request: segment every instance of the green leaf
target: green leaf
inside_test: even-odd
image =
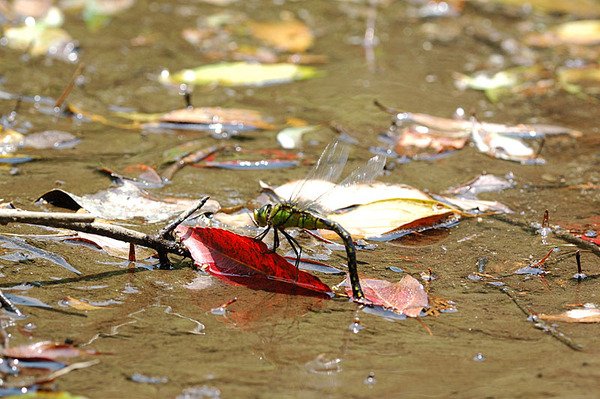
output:
[[[283,63],[275,64],[265,64],[242,62],[235,62],[233,63],[221,63],[202,66],[194,69],[187,69],[177,72],[172,75],[161,75],[161,80],[165,83],[181,83],[201,85],[213,84],[217,84],[225,86],[262,86],[275,84],[286,83],[296,80],[309,79],[323,74],[314,67]]]

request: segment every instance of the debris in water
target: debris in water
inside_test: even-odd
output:
[[[473,360],[477,362],[482,362],[486,359],[483,353],[478,353],[474,355]]]
[[[577,273],[573,275],[573,279],[576,279],[578,282],[588,277],[587,275],[582,272],[580,250],[577,250],[575,254],[577,265]]]
[[[306,363],[305,367],[309,372],[319,374],[324,374],[329,375],[340,372],[342,371],[341,364],[342,359],[339,358],[329,359],[326,358],[325,354],[319,354],[316,359]]]
[[[135,373],[130,376],[127,378],[131,381],[139,383],[152,384],[164,384],[168,382],[169,381],[167,377],[162,376],[158,377],[153,377],[144,375],[140,373]]]
[[[218,388],[205,385],[202,386],[190,387],[183,390],[181,394],[176,397],[176,399],[219,399],[221,396],[221,392]]]
[[[355,317],[352,323],[350,324],[349,329],[355,334],[356,334],[358,333],[366,327],[362,326],[359,317]]]
[[[370,372],[366,379],[363,382],[363,383],[371,388],[376,382],[375,376],[374,372]]]

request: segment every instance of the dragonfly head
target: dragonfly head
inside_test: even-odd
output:
[[[258,209],[255,209],[253,214],[255,222],[259,227],[263,227],[268,225],[269,223],[269,216],[273,207],[272,204],[267,204]]]

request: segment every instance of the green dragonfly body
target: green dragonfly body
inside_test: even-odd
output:
[[[347,257],[350,280],[354,299],[360,301],[365,299],[361,288],[357,270],[356,251],[351,235],[339,223],[329,220],[323,216],[329,211],[325,206],[327,196],[334,192],[336,186],[347,187],[355,184],[368,183],[383,172],[385,164],[385,156],[376,156],[372,158],[364,165],[356,169],[340,183],[335,184],[345,168],[350,148],[342,142],[337,141],[328,145],[314,167],[305,180],[298,183],[290,197],[286,199],[276,196],[275,203],[265,205],[254,211],[254,219],[257,225],[267,228],[255,238],[262,240],[273,227],[274,234],[273,251],[279,246],[279,232],[283,235],[290,244],[296,255],[296,266],[299,265],[302,249],[295,239],[286,232],[285,228],[325,229],[335,232],[344,242]],[[334,183],[332,188],[327,191],[314,193],[309,187],[308,181],[323,181]]]
[[[356,251],[351,235],[338,223],[327,219],[314,213],[309,210],[303,210],[293,205],[282,203],[268,204],[254,211],[254,217],[255,221],[259,227],[267,227],[264,233],[259,236],[261,239],[268,232],[270,228],[274,228],[275,234],[275,238],[274,249],[279,245],[277,234],[278,230],[287,238],[297,255],[297,265],[300,259],[301,248],[296,249],[295,240],[283,229],[292,227],[303,228],[311,230],[320,229],[325,229],[333,231],[343,240],[347,255],[350,280],[353,292],[353,297],[357,300],[361,300],[365,297],[361,288],[357,270]]]

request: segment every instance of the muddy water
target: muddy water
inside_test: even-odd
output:
[[[380,244],[376,250],[359,252],[362,274],[397,281],[401,276],[387,268],[397,266],[416,276],[430,268],[438,276],[431,286],[432,294],[455,301],[459,312],[424,318],[432,336],[416,320],[392,321],[364,313],[347,301],[298,298],[227,286],[214,280],[203,291],[184,288],[198,276],[184,260],[172,270],[129,270],[116,259],[89,249],[50,242],[34,243],[63,256],[84,274],[78,279],[46,261],[18,264],[1,260],[3,287],[26,282],[41,283],[25,293],[64,311],[23,308],[29,317],[15,324],[36,324],[31,340],[11,326],[12,345],[33,340],[70,340],[101,352],[99,365],[70,373],[57,381],[56,387],[93,398],[174,398],[186,388],[195,387],[209,397],[304,398],[389,397],[495,397],[592,397],[599,387],[598,325],[559,325],[560,331],[585,348],[576,352],[533,326],[511,298],[497,288],[467,279],[481,257],[488,258],[487,273],[504,276],[558,245],[565,254],[574,248],[554,239],[543,246],[540,236],[492,218],[463,220],[457,227],[436,236]],[[400,109],[449,117],[458,106],[501,123],[534,121],[567,125],[585,132],[581,139],[553,138],[546,141],[542,154],[549,161],[544,166],[528,166],[492,159],[470,147],[439,161],[402,164],[381,179],[386,182],[404,183],[435,192],[468,180],[485,171],[502,176],[513,173],[517,188],[481,197],[500,201],[517,211],[514,220],[539,221],[547,208],[553,224],[598,216],[598,190],[562,188],[589,182],[598,184],[597,105],[564,94],[528,100],[511,99],[492,106],[479,93],[458,91],[453,85],[451,72],[464,70],[466,61],[483,60],[496,51],[465,35],[443,44],[428,45],[419,21],[405,18],[405,5],[393,5],[379,11],[375,31],[381,42],[375,49],[375,66],[366,62],[363,48],[348,43],[364,34],[365,20],[353,17],[354,6],[345,2],[247,2],[231,7],[256,18],[276,17],[283,9],[298,13],[319,33],[313,52],[329,56],[325,77],[296,83],[255,89],[196,89],[193,100],[196,106],[246,107],[260,110],[280,121],[291,115],[313,123],[336,121],[361,143],[353,150],[351,162],[364,162],[390,119],[371,104],[375,98]],[[73,92],[69,101],[101,114],[113,105],[145,112],[157,112],[182,107],[181,97],[153,80],[163,67],[175,70],[205,63],[203,56],[180,38],[181,29],[195,25],[198,17],[223,10],[196,2],[141,2],[113,19],[108,27],[90,34],[76,16],[68,16],[66,27],[82,46],[81,60],[86,63],[85,84]],[[56,186],[80,194],[91,193],[107,187],[108,181],[93,170],[100,165],[119,170],[133,163],[159,164],[162,151],[194,137],[213,145],[216,140],[197,133],[142,134],[91,123],[76,123],[43,115],[25,106],[18,118],[31,123],[35,132],[54,128],[71,132],[84,139],[75,150],[37,152],[44,159],[20,166],[15,177],[4,171],[0,180],[1,198],[31,210],[36,197]],[[172,184],[156,192],[193,198],[206,194],[229,206],[255,197],[259,178],[276,185],[307,174],[307,167],[280,171],[231,171],[189,168],[178,173]],[[573,256],[550,264],[545,282],[538,278],[508,277],[503,279],[523,305],[536,313],[559,313],[569,304],[599,302],[597,278],[578,284],[569,279],[576,270]],[[23,60],[18,53],[0,47],[2,90],[57,97],[75,68],[59,61]],[[106,309],[87,312],[61,309],[57,302],[67,296],[95,301],[119,301]],[[249,133],[232,141],[249,149],[276,148],[275,132]],[[309,135],[305,152],[315,158],[335,134],[323,129]],[[600,273],[598,257],[583,251],[583,263],[587,274]],[[130,381],[132,374],[167,378],[169,382],[150,384]],[[152,45],[131,47],[130,40],[139,35],[151,35]],[[509,30],[513,20],[486,13],[493,23]],[[236,297],[226,317],[210,311]],[[355,334],[348,328],[357,316],[363,329]],[[32,232],[32,228],[9,226],[3,232]],[[14,104],[2,101],[0,111],[7,114]],[[335,253],[329,263],[342,264],[342,253]],[[336,284],[340,277],[321,276],[326,283]],[[138,226],[150,232],[161,226]],[[478,11],[468,8],[466,18]]]

